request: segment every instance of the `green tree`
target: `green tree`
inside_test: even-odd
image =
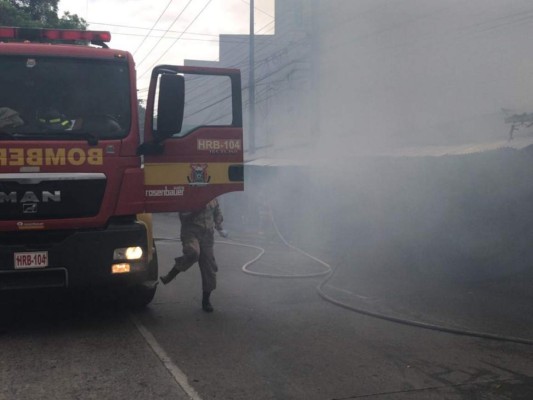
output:
[[[0,0],[0,26],[37,27],[72,29],[86,29],[88,25],[86,21],[77,15],[66,12],[60,17],[58,15],[58,6],[59,0]]]

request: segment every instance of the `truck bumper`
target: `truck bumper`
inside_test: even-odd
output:
[[[150,263],[148,259],[148,244],[146,228],[144,224],[132,221],[124,223],[111,223],[105,229],[74,231],[18,232],[0,233],[0,290],[58,287],[70,288],[102,286],[144,286],[153,287],[157,281],[157,264]],[[15,254],[27,252],[46,252],[48,261],[47,267],[31,268],[15,268]],[[143,256],[140,260],[130,261],[113,260],[114,249],[136,246],[143,248]],[[130,272],[113,274],[111,266],[116,263],[130,263]]]

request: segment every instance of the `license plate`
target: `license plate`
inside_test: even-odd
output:
[[[48,267],[48,251],[41,251],[39,252],[22,252],[14,253],[14,263],[15,269],[41,268]]]

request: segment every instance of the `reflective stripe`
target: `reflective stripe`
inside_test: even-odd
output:
[[[2,175],[2,181],[13,181],[22,184],[37,184],[48,181],[66,181],[73,180],[77,181],[84,180],[105,180],[106,178],[105,173],[7,173]]]
[[[48,120],[40,118],[39,121],[39,122],[43,123],[56,124],[60,124],[64,126],[66,126],[70,124],[70,121],[68,120],[62,120],[59,118],[52,119]]]
[[[240,163],[147,163],[144,165],[145,185],[195,185],[218,184],[228,184],[239,183],[230,180],[229,173],[229,168]],[[196,170],[197,166],[201,167],[200,171]]]

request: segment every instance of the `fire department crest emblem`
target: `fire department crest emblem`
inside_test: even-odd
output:
[[[207,164],[191,164],[191,171],[188,177],[187,177],[189,184],[194,185],[203,185],[208,184],[211,178],[208,174],[207,170],[208,166]]]

